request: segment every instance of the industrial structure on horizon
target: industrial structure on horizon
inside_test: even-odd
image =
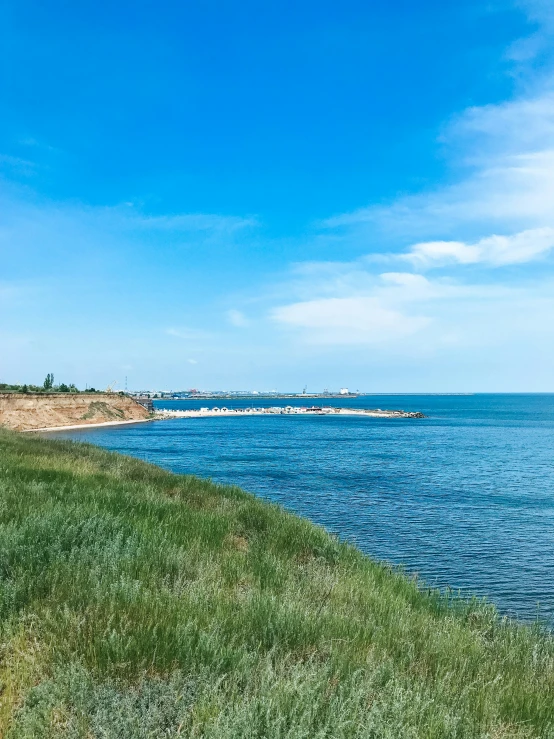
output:
[[[356,397],[361,393],[357,392],[350,392],[348,388],[343,387],[336,391],[330,391],[326,389],[322,392],[308,393],[305,387],[302,392],[280,392],[276,390],[266,391],[253,390],[249,391],[241,390],[201,390],[194,388],[187,390],[141,390],[129,391],[129,394],[142,403],[146,400],[161,399],[192,399],[213,398],[254,397],[258,398],[285,397],[293,398],[297,397],[310,398]]]

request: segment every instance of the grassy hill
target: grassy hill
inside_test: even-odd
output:
[[[537,626],[525,627],[500,619],[492,608],[421,591],[414,581],[393,572],[310,524],[237,489],[165,472],[152,466],[89,446],[44,440],[0,430],[0,736],[5,737],[137,738],[156,737],[381,738],[554,738],[554,640]]]

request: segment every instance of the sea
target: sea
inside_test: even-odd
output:
[[[155,401],[156,408],[177,409],[224,406],[231,408],[323,404],[344,407],[394,409],[424,412],[424,419],[383,419],[354,416],[273,415],[176,419],[127,426],[84,429],[54,434],[59,437],[88,442],[151,462],[174,472],[192,474],[241,487],[309,519],[355,545],[369,555],[404,569],[432,587],[450,588],[466,597],[479,596],[495,604],[501,613],[524,620],[540,620],[554,626],[554,394],[378,395],[324,400],[262,399]]]

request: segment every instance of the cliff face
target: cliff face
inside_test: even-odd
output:
[[[148,419],[148,411],[131,398],[114,394],[73,394],[63,393],[41,394],[25,394],[8,393],[0,395],[0,425],[18,431],[23,431],[42,428],[75,425],[83,425],[113,421],[128,421]]]

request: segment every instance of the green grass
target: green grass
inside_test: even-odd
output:
[[[121,409],[110,407],[106,402],[100,401],[94,401],[89,404],[88,411],[80,417],[83,420],[89,420],[97,417],[115,419],[120,419],[124,418],[124,413]]]
[[[10,739],[27,737],[116,738],[154,737],[275,738],[365,737],[399,739],[554,737],[554,641],[539,625],[523,626],[501,619],[492,607],[421,590],[414,581],[375,562],[315,526],[239,490],[190,477],[173,475],[152,466],[89,446],[0,432],[0,736]]]

